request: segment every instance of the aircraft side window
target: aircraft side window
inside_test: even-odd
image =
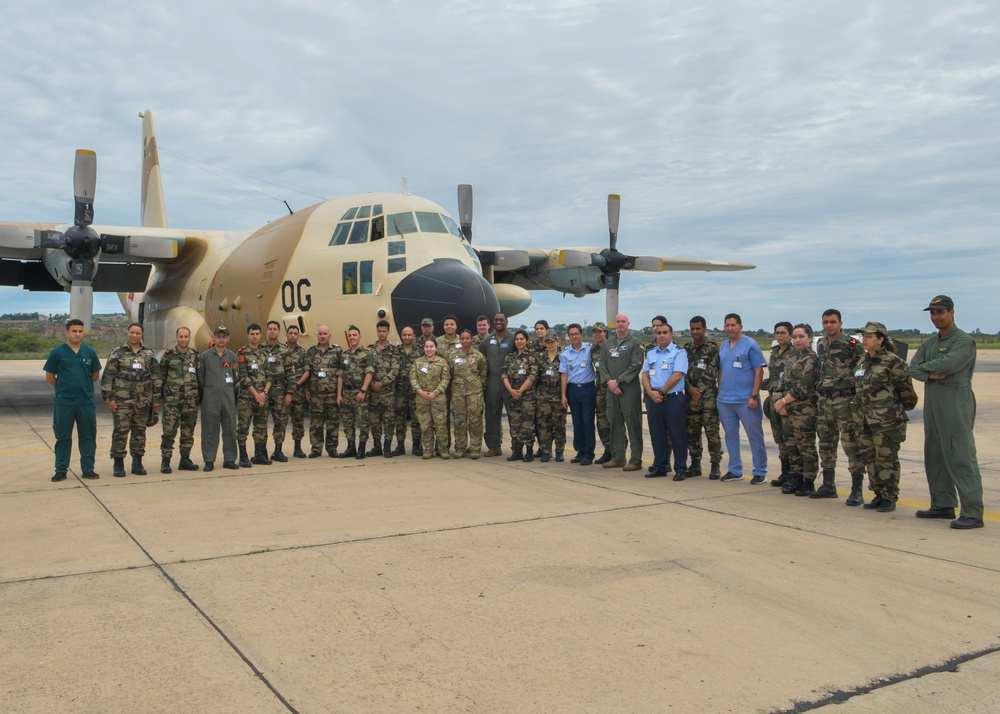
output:
[[[392,258],[388,259],[388,273],[406,272],[406,257],[399,257],[397,258]]]
[[[416,223],[412,211],[388,215],[386,225],[387,235],[394,236],[399,236],[407,234],[416,233],[417,231]]]
[[[353,207],[355,208],[348,209],[343,216],[341,220],[345,221],[354,219],[357,213],[358,209],[357,207]]]
[[[364,218],[369,218],[371,215],[371,206],[362,206],[358,211],[355,217],[359,219]]]
[[[347,295],[352,294],[357,294],[358,279],[357,272],[357,262],[344,263],[342,268],[343,274],[342,280],[343,290],[343,294]]]
[[[372,226],[371,241],[373,242],[381,239],[385,236],[384,222],[385,220],[383,216],[378,216],[372,220]]]
[[[373,269],[373,261],[361,261],[360,266],[360,290],[361,294],[371,294],[373,289],[372,273]]]
[[[329,244],[329,245],[334,246],[344,245],[347,241],[352,223],[341,223],[337,225]]]
[[[369,221],[365,220],[355,222],[348,241],[348,244],[359,244],[367,242],[368,234]]]
[[[374,204],[372,211],[372,216],[379,216],[383,214],[383,209],[381,204]]]
[[[441,217],[447,227],[449,232],[453,235],[457,237],[463,237],[461,232],[458,226],[453,219],[446,215],[441,214]]]
[[[419,211],[415,213],[422,233],[449,233],[440,215],[436,213]]]
[[[387,254],[391,256],[394,255],[403,255],[406,251],[406,243],[402,240],[390,240],[387,245]]]

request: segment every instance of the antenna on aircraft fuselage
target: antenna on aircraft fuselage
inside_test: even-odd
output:
[[[404,176],[402,179],[402,191],[404,195],[409,195],[408,178]]]
[[[461,231],[465,237],[468,243],[472,243],[473,194],[472,186],[468,184],[462,184],[458,186],[458,202]]]
[[[288,210],[290,215],[294,214],[294,212],[291,208],[287,201],[288,200],[283,200],[283,202]]]

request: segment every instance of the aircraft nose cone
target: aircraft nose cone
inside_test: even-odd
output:
[[[435,320],[435,332],[441,333],[443,320],[446,315],[456,315],[459,328],[475,329],[477,316],[487,315],[491,321],[494,315],[500,311],[498,299],[492,287],[483,276],[456,259],[437,259],[432,263],[412,272],[398,284],[392,293],[391,300],[396,332],[409,325],[418,335],[421,320],[426,316]]]

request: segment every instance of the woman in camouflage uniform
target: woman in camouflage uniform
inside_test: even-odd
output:
[[[435,435],[440,449],[439,456],[443,459],[450,459],[450,454],[445,447],[448,443],[447,402],[445,393],[451,378],[450,367],[447,361],[437,354],[437,343],[431,336],[424,341],[424,356],[415,360],[410,369],[410,380],[416,394],[416,413],[422,433],[422,442],[425,447],[422,458],[427,459],[434,458],[433,447],[435,443]]]
[[[782,423],[783,418],[773,407],[774,403],[785,395],[785,368],[797,356],[797,351],[791,345],[792,323],[784,321],[774,325],[774,337],[776,344],[771,348],[768,365],[768,387],[770,406],[768,416],[774,442],[778,446],[782,474],[771,482],[772,486],[782,486],[790,473],[787,451]]]
[[[160,405],[162,389],[161,370],[152,350],[142,344],[143,328],[139,323],[131,323],[128,329],[127,343],[113,349],[107,361],[101,383],[102,397],[113,415],[113,428],[110,455],[114,462],[113,475],[117,477],[125,477],[124,459],[128,445],[132,456],[131,473],[137,475],[147,475],[142,460],[146,444],[146,424],[155,424],[158,419],[156,410]]]
[[[532,388],[538,378],[538,366],[535,354],[528,346],[528,336],[525,330],[520,329],[515,332],[514,341],[515,349],[508,352],[502,373],[502,384],[511,396],[510,410],[508,414],[512,445],[512,454],[508,457],[508,461],[522,460],[527,463],[533,460],[532,447],[535,429],[535,393]]]
[[[782,493],[806,496],[815,491],[815,481],[818,474],[819,465],[816,438],[817,402],[816,386],[820,377],[819,358],[811,348],[813,332],[809,325],[799,324],[792,331],[792,342],[796,352],[784,368],[784,382],[785,394],[772,405],[781,416],[790,474],[782,487]]]
[[[480,459],[484,427],[484,387],[487,377],[487,367],[486,358],[477,350],[473,348],[473,335],[471,330],[463,329],[459,335],[461,347],[456,351],[451,353],[452,386],[452,406],[455,428],[455,458],[465,458],[466,452],[471,459]]]
[[[539,447],[539,457],[542,462],[549,462],[553,440],[555,448],[555,461],[563,462],[566,439],[566,409],[562,404],[562,393],[561,376],[559,371],[560,359],[560,351],[558,337],[553,333],[548,333],[544,339],[546,352],[538,356],[539,364],[538,380],[536,390],[535,424]]]
[[[855,373],[856,393],[852,406],[857,430],[859,451],[869,476],[869,486],[876,497],[862,507],[888,513],[894,510],[899,493],[900,472],[899,449],[906,436],[907,411],[914,409],[918,400],[906,363],[896,355],[882,323],[868,322],[864,328],[862,342],[867,354],[858,362]]]

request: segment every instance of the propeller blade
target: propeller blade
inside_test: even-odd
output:
[[[558,263],[566,267],[588,267],[595,264],[595,257],[600,257],[588,252],[570,249],[563,249],[558,251]]]
[[[96,186],[97,159],[95,151],[85,150],[77,150],[74,171],[74,192],[76,203],[75,225],[80,226],[87,226],[93,224],[93,204]]]
[[[468,184],[462,184],[458,186],[458,196],[459,214],[461,230],[467,241],[471,244],[472,240],[473,200],[473,193],[472,186]]]
[[[82,281],[73,280],[71,288],[70,313],[70,318],[77,318],[83,320],[85,333],[90,331],[93,308],[93,289],[90,280]]]
[[[61,249],[65,249],[65,238],[64,234],[58,231],[50,230],[35,230],[37,244],[40,248]]]
[[[652,272],[662,272],[665,268],[664,262],[661,258],[653,256],[629,256],[624,269]]]
[[[604,283],[606,287],[606,301],[607,325],[613,325],[616,317],[619,312],[619,293],[620,273],[615,272],[604,276]]]
[[[608,221],[610,237],[610,248],[617,251],[617,240],[620,211],[620,196],[615,194],[609,194],[608,199]]]

